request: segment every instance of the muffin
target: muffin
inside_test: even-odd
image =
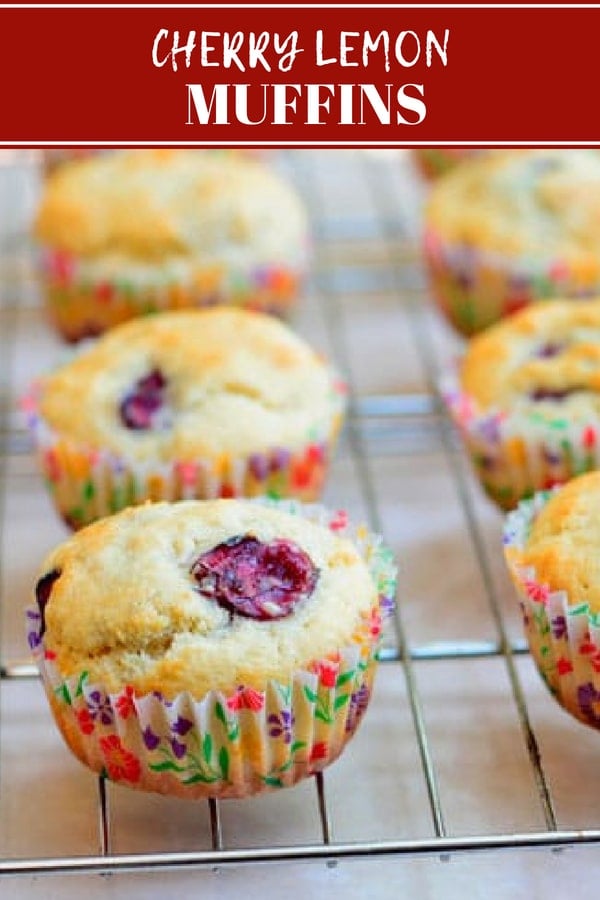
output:
[[[595,728],[600,726],[600,472],[592,472],[578,477],[553,492],[541,492],[508,516],[505,532],[505,549],[506,559],[521,602],[527,636],[535,662],[543,679],[558,702],[577,719]]]
[[[307,265],[307,221],[304,208],[293,189],[269,168],[243,154],[169,150],[140,150],[101,155],[60,168],[46,182],[33,230],[39,243],[44,296],[50,316],[64,338],[72,341],[97,334],[132,317],[165,309],[228,304],[285,315],[297,297]]]
[[[290,785],[328,765],[340,754],[359,723],[370,699],[384,614],[392,608],[395,572],[390,553],[362,528],[354,534],[340,512],[331,517],[321,508],[244,499],[150,504],[126,510],[86,527],[48,555],[40,570],[35,591],[36,602],[27,612],[29,644],[38,663],[54,718],[72,752],[92,770],[131,787],[184,797],[240,797]]]
[[[75,529],[97,518],[145,500],[203,499],[264,494],[314,500],[320,494],[344,412],[345,386],[325,361],[285,324],[270,315],[223,307],[206,310],[176,311],[130,321],[110,331],[38,383],[23,403],[43,472],[59,514]]]
[[[454,170],[433,185],[424,214],[424,255],[434,297],[450,322],[464,335],[471,335],[531,302],[552,297],[577,297],[600,294],[600,154],[594,150],[530,151],[492,152]]]
[[[470,341],[460,364],[457,379],[452,376],[442,384],[444,398],[463,439],[481,483],[491,498],[507,510],[535,492],[562,483],[583,472],[600,467],[600,299],[587,300],[555,300],[532,305],[484,331]]]

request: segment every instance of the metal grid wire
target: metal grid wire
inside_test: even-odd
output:
[[[336,361],[350,381],[350,410],[341,455],[354,474],[359,504],[372,528],[386,535],[387,518],[382,515],[383,490],[376,476],[377,463],[388,455],[391,463],[402,457],[411,460],[433,452],[448,469],[469,551],[482,586],[481,596],[492,627],[484,637],[436,640],[412,636],[409,603],[401,588],[397,614],[382,654],[382,668],[395,672],[405,700],[420,767],[411,777],[422,782],[430,833],[414,836],[404,832],[381,838],[355,836],[352,840],[335,840],[331,822],[338,817],[328,792],[329,771],[314,778],[313,802],[318,834],[309,841],[229,846],[222,821],[222,804],[213,800],[198,805],[199,817],[207,817],[208,848],[117,853],[112,847],[115,816],[111,808],[111,787],[99,778],[97,796],[98,852],[54,855],[0,855],[0,874],[14,874],[155,870],[299,860],[321,860],[332,864],[344,858],[436,855],[440,857],[476,850],[560,847],[600,843],[599,827],[559,827],[550,780],[543,766],[518,662],[527,652],[523,641],[506,621],[506,604],[499,588],[489,543],[482,529],[476,487],[436,396],[438,361],[431,329],[432,312],[423,304],[426,293],[415,241],[414,197],[403,210],[403,194],[391,183],[396,171],[375,154],[351,155],[353,181],[346,186],[350,193],[358,183],[371,211],[363,217],[359,206],[337,212],[336,197],[329,196],[325,179],[318,177],[318,162],[324,157],[326,171],[343,164],[343,157],[304,151],[283,155],[281,165],[296,183],[310,210],[315,238],[314,280],[311,293],[316,299],[323,337]],[[470,660],[503,667],[510,694],[509,700],[534,784],[532,822],[542,822],[541,827],[462,834],[449,827],[437,766],[440,750],[432,747],[427,706],[420,688],[418,669],[441,662],[457,667]],[[407,340],[419,361],[422,377],[414,390],[364,392],[356,375],[348,324],[357,304],[347,304],[349,293],[369,298],[376,293],[388,303],[401,305]],[[12,378],[15,344],[20,338],[18,324],[21,276],[4,268],[0,310],[0,500],[3,544],[7,546],[11,526],[7,504],[9,461],[22,460],[29,479],[29,442],[10,413],[15,390]],[[35,683],[35,673],[26,659],[5,655],[1,662],[1,691],[6,692],[17,683]],[[4,262],[18,256],[19,247],[4,244]],[[11,586],[4,572],[2,604],[10,603]],[[7,719],[6,712],[0,726],[0,748]],[[1,561],[8,572],[5,550]],[[338,178],[341,193],[345,175]],[[369,715],[363,729],[369,729]]]

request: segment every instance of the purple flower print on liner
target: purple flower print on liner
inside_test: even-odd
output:
[[[490,443],[497,444],[500,442],[500,420],[498,416],[489,416],[478,422],[476,429],[477,434],[483,439]]]
[[[249,464],[249,468],[252,474],[257,480],[261,481],[265,479],[269,472],[269,462],[267,458],[264,454],[257,454],[250,455]]]
[[[173,702],[166,699],[163,694],[159,691],[152,691],[151,695],[161,702],[165,707],[169,708],[173,706]]]
[[[544,461],[550,465],[560,465],[562,461],[562,456],[559,451],[553,450],[545,446],[543,450],[543,455]]]
[[[87,698],[87,706],[91,716],[95,720],[99,721],[105,725],[112,724],[114,718],[112,709],[110,703],[109,698],[99,690],[92,690]]]
[[[383,618],[387,618],[392,616],[394,612],[395,608],[395,601],[393,597],[384,595],[379,595],[380,605],[380,610]]]
[[[527,290],[532,280],[526,274],[515,273],[508,278],[508,285],[511,292],[518,292]]]
[[[269,735],[275,738],[282,737],[285,743],[288,744],[291,742],[291,731],[294,720],[292,713],[286,710],[282,710],[280,714],[270,714],[267,720],[270,726],[269,731]]]
[[[592,724],[596,726],[600,726],[600,715],[594,710],[594,703],[600,702],[600,693],[590,681],[584,685],[580,685],[577,691],[577,697],[580,708],[586,719]]]
[[[160,743],[160,737],[152,730],[150,726],[147,726],[144,730],[142,734],[144,742],[147,749],[151,751],[156,749]]]
[[[551,620],[551,625],[553,637],[556,639],[560,639],[566,637],[567,633],[567,626],[566,617],[562,615],[559,615]]]
[[[272,452],[270,460],[270,471],[275,472],[286,469],[288,467],[291,455],[289,451],[282,448],[278,448]]]
[[[346,731],[350,732],[355,730],[359,722],[369,703],[370,693],[368,686],[364,683],[356,692],[352,693],[350,700],[346,725]]]
[[[176,720],[171,725],[171,731],[175,734],[180,736],[184,736],[191,730],[193,726],[193,722],[179,715]]]
[[[466,291],[474,287],[475,281],[472,270],[467,269],[461,269],[456,272],[456,280],[460,288]]]
[[[27,637],[28,645],[32,651],[33,650],[40,646],[41,642],[40,630],[41,614],[33,609],[28,609],[26,615],[28,628],[27,629]]]
[[[171,748],[175,757],[180,760],[186,755],[187,749],[186,745],[180,742],[175,738],[172,738],[170,741]]]

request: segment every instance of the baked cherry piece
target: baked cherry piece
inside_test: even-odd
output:
[[[530,393],[530,399],[536,402],[548,400],[557,401],[559,402],[565,399],[574,393],[581,392],[581,388],[553,389],[541,387],[536,389]]]
[[[535,353],[535,356],[539,358],[552,358],[560,354],[565,349],[566,345],[565,343],[549,341],[538,348]]]
[[[133,430],[148,430],[159,427],[159,414],[163,410],[165,403],[166,380],[160,369],[154,369],[147,375],[137,381],[132,391],[125,396],[120,405],[119,411],[121,420],[126,427]]]
[[[214,600],[232,616],[236,615],[265,621],[282,618],[292,613],[297,604],[311,595],[317,583],[319,572],[306,553],[293,542],[281,539],[266,544],[251,535],[239,535],[218,545],[198,558],[191,568],[191,573],[197,582],[200,593]]]
[[[37,581],[35,592],[37,604],[40,611],[41,619],[41,625],[39,633],[40,639],[45,632],[46,628],[45,617],[45,610],[54,584],[61,574],[60,570],[52,570]]]

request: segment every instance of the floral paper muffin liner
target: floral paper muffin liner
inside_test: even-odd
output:
[[[523,499],[529,498],[536,492],[561,484],[582,473],[600,468],[600,420],[576,424],[560,414],[550,415],[537,410],[528,414],[499,410],[480,411],[475,400],[462,390],[455,374],[449,374],[442,380],[440,388],[443,399],[468,452],[479,480],[489,497],[504,510],[513,509]]]
[[[352,528],[343,512],[330,513],[320,506],[307,506],[292,501],[276,504],[285,511],[301,515],[353,540],[370,568],[379,598],[355,632],[350,646],[310,663],[285,683],[270,681],[264,691],[241,684],[229,696],[213,690],[199,700],[186,693],[169,700],[159,693],[137,695],[129,685],[114,695],[99,684],[90,684],[86,671],[66,680],[58,673],[52,648],[45,645],[42,616],[36,605],[26,612],[28,643],[37,664],[56,721],[68,746],[83,763],[100,775],[130,787],[188,798],[241,797],[288,786],[323,769],[337,758],[357,728],[370,701],[384,619],[393,612],[396,570],[391,551],[363,526]]]
[[[307,435],[306,443],[298,448],[274,447],[246,456],[219,455],[213,458],[181,459],[162,462],[137,462],[106,450],[69,441],[51,428],[39,413],[39,390],[35,385],[20,404],[33,438],[41,471],[57,511],[69,527],[77,529],[101,517],[146,501],[268,496],[275,498],[293,497],[306,502],[318,499],[322,491],[345,411],[347,387],[337,376],[333,382],[333,410],[329,433]]]
[[[65,252],[46,249],[41,255],[41,277],[45,304],[51,321],[66,340],[74,342],[86,337],[93,337],[131,318],[167,310],[204,307],[216,305],[234,305],[287,318],[300,294],[306,274],[306,266],[264,265],[246,269],[238,269],[216,264],[195,270],[191,278],[182,279],[166,270],[159,279],[138,278],[116,275],[102,279],[86,277],[85,268],[76,257]]]
[[[556,297],[581,297],[592,296],[600,292],[600,266],[596,264],[574,269],[558,258],[546,264],[523,257],[511,259],[497,253],[446,241],[433,227],[425,231],[423,245],[424,257],[434,298],[447,320],[463,335],[470,336],[533,302]]]
[[[518,566],[515,553],[524,547],[533,521],[551,495],[551,491],[543,491],[523,503],[507,517],[504,534],[505,555],[518,595],[527,637],[532,654],[541,677],[556,700],[577,719],[594,728],[600,728],[600,615],[591,612],[588,602],[579,602],[577,597],[568,597],[565,591],[552,591],[552,585],[542,583],[537,579],[535,568]]]

